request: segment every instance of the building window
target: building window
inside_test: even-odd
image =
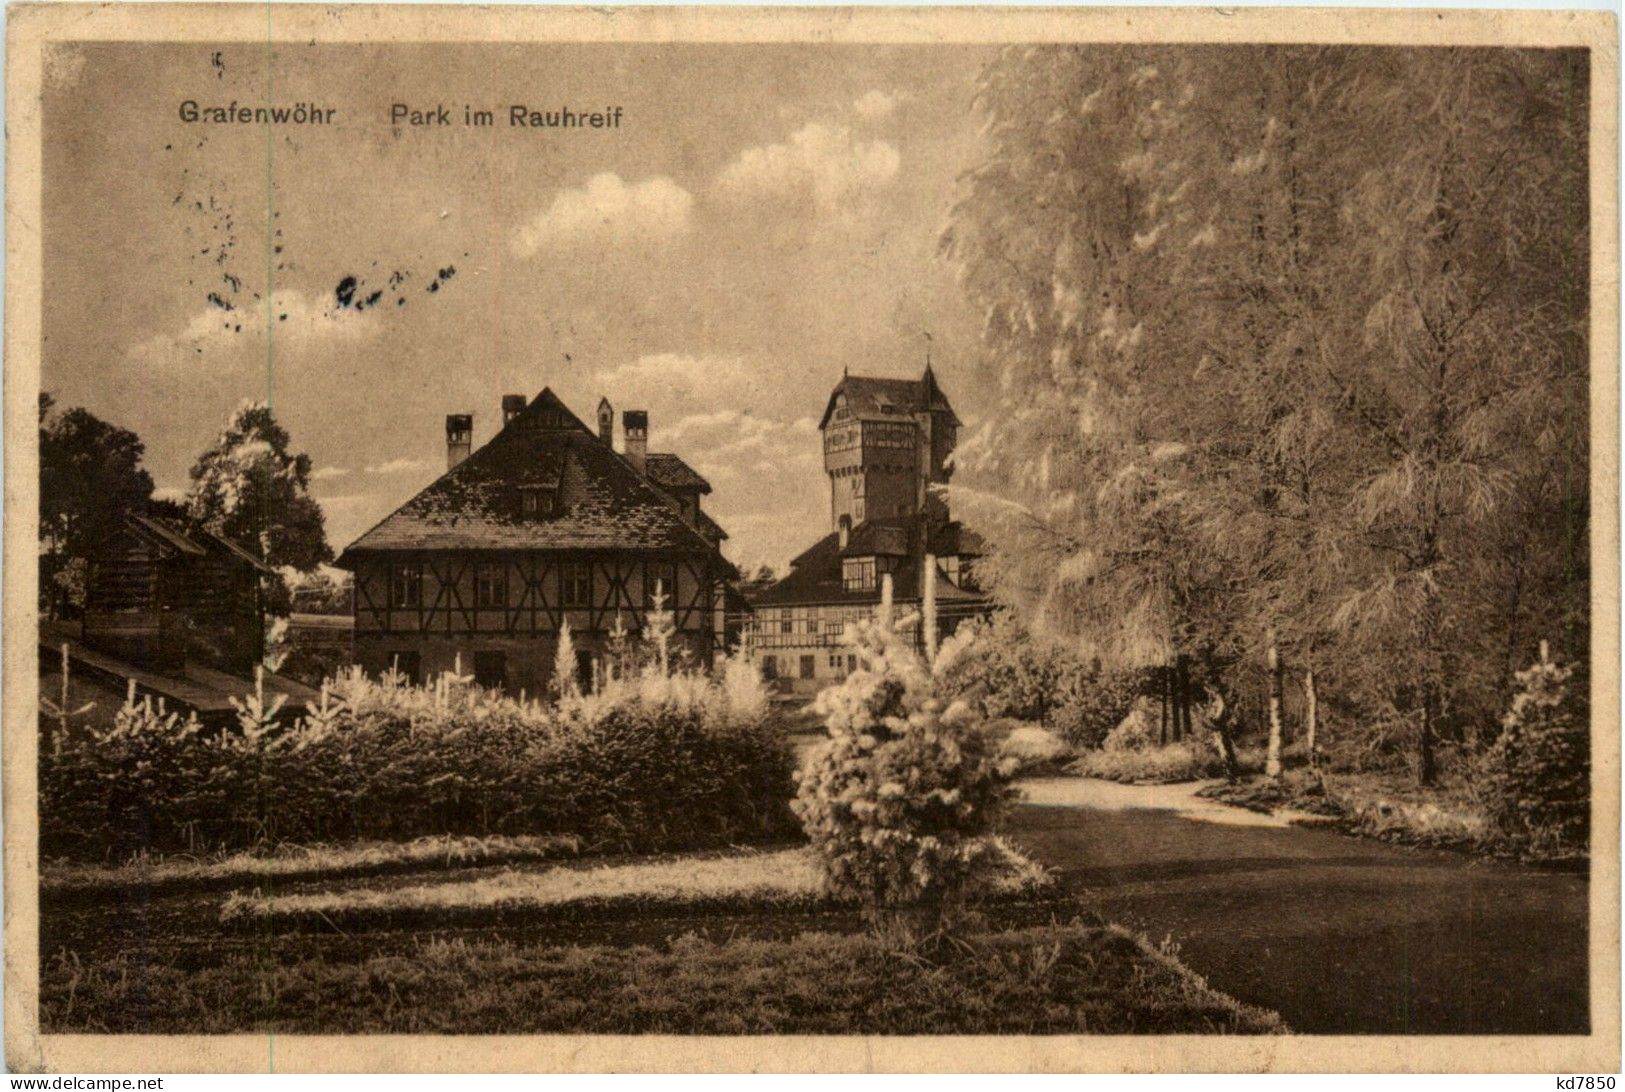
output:
[[[865,591],[875,588],[876,572],[876,561],[874,557],[843,559],[843,589],[849,591]]]
[[[387,669],[402,675],[408,685],[419,686],[422,682],[421,658],[419,652],[402,650],[389,653]]]
[[[476,607],[481,608],[494,608],[506,606],[507,601],[507,575],[506,566],[501,564],[482,564],[476,569],[475,586]]]
[[[778,667],[776,657],[772,655],[767,655],[762,658],[762,671],[763,679],[767,681],[777,680],[778,675]]]
[[[847,656],[847,671],[849,674],[857,670],[857,657],[854,653]]]
[[[540,487],[521,487],[521,513],[525,518],[534,519],[550,517],[556,513],[556,491],[548,488]]]
[[[675,605],[676,569],[675,564],[665,563],[644,563],[644,608],[655,609],[657,588],[664,597],[664,609],[671,610]]]
[[[815,678],[816,658],[812,655],[802,655],[799,662],[800,678],[804,679],[811,679]]]
[[[390,603],[392,608],[418,608],[422,601],[422,565],[415,562],[401,562],[394,565],[392,574]]]
[[[506,654],[499,650],[475,651],[473,664],[475,684],[484,688],[503,691],[506,685]]]
[[[780,634],[789,634],[793,633],[793,621],[787,617],[780,620]]]
[[[577,562],[563,564],[561,574],[561,602],[564,607],[586,607],[591,605],[592,591],[591,569],[589,564]]]

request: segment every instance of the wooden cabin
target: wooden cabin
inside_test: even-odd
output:
[[[273,571],[239,545],[205,530],[185,528],[159,518],[131,515],[97,547],[89,561],[81,637],[86,646],[152,671],[179,676],[189,658],[227,673],[249,673],[261,657],[263,638],[260,579]]]
[[[373,674],[394,668],[420,684],[459,663],[480,685],[538,696],[552,686],[558,635],[565,622],[570,626],[578,681],[590,687],[617,623],[635,635],[661,597],[676,629],[676,643],[703,667],[725,640],[725,584],[738,575],[717,549],[724,534],[698,507],[710,484],[675,456],[647,453],[647,414],[626,412],[624,452],[614,451],[612,409],[601,402],[595,434],[548,389],[532,400],[510,394],[502,399],[502,427],[486,445],[471,451],[471,414],[447,417],[448,471],[344,550],[336,564],[354,572],[354,651],[357,663]]]

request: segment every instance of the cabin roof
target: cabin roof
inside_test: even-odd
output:
[[[163,548],[185,556],[200,557],[222,552],[262,572],[269,573],[275,571],[240,545],[227,537],[202,528],[182,528],[169,521],[156,517],[131,514],[125,517],[126,526],[138,536],[157,543]]]
[[[672,506],[658,486],[646,480],[571,413],[550,389],[545,389],[487,443],[406,502],[345,549],[338,562],[345,566],[356,552],[382,550],[463,549],[605,549],[713,552],[713,548]],[[526,486],[557,490],[556,515],[522,517],[518,496]]]

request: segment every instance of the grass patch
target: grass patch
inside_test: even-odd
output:
[[[49,960],[41,978],[41,1023],[47,1032],[178,1033],[488,1033],[847,1034],[1278,1033],[1286,1030],[1279,1017],[1216,992],[1186,967],[1122,929],[1073,923],[977,935],[933,949],[899,949],[872,937],[806,933],[787,940],[713,940],[688,934],[663,949],[554,946],[497,941],[431,940],[410,956],[383,955],[344,964],[311,958],[280,964],[245,955],[199,971],[130,963],[124,956],[91,966],[66,953]]]
[[[465,882],[426,884],[378,890],[360,889],[289,895],[232,892],[221,909],[221,922],[229,926],[258,928],[268,923],[285,929],[363,928],[384,924],[443,923],[452,919],[521,917],[528,921],[702,910],[760,911],[810,909],[845,905],[824,896],[822,871],[811,850],[799,848],[767,853],[751,853],[712,858],[684,857],[593,868],[561,867],[541,872],[506,872]],[[1050,882],[1042,869],[1001,842],[1006,870],[998,891],[1009,896],[1035,891]]]
[[[359,877],[416,871],[432,867],[450,868],[550,860],[577,855],[581,848],[579,839],[569,835],[464,837],[446,836],[420,838],[406,842],[380,842],[341,846],[278,846],[266,855],[239,853],[213,859],[142,856],[115,868],[66,863],[46,863],[41,870],[42,895],[117,897],[135,888],[155,892],[214,889],[275,880],[288,882]]]

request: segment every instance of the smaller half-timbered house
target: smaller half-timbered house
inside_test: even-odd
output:
[[[613,410],[601,402],[595,434],[548,389],[527,404],[519,396],[504,396],[502,426],[490,441],[470,453],[470,415],[448,417],[448,471],[344,550],[337,563],[354,572],[354,653],[362,668],[375,673],[393,668],[420,682],[460,663],[481,685],[535,695],[550,688],[561,626],[570,625],[579,681],[590,685],[616,624],[635,634],[659,602],[670,612],[678,644],[705,666],[723,640],[725,584],[736,574],[717,548],[725,534],[698,507],[710,484],[674,455],[647,453],[647,414],[637,410],[624,414],[624,452],[613,450]]]

